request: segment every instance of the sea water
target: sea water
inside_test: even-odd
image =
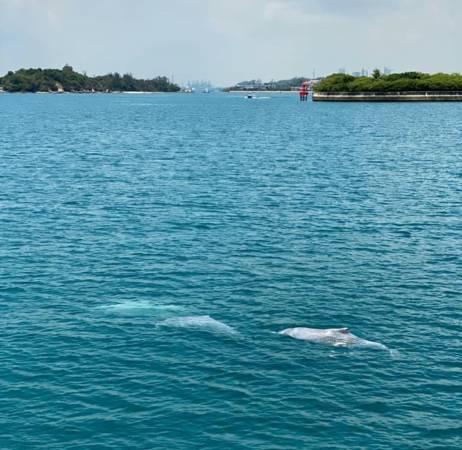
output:
[[[188,95],[0,95],[0,449],[359,449],[454,449],[462,447],[462,243],[462,104],[346,104],[300,103],[294,95],[270,95],[258,102],[230,94]],[[360,348],[335,348],[292,339],[277,333],[288,327],[329,328],[349,327],[356,336],[385,345],[394,352]]]

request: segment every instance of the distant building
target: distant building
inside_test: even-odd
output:
[[[353,71],[352,76],[357,77],[361,77],[361,75],[362,77],[361,72],[354,72]]]
[[[363,68],[362,68],[361,72],[361,76],[364,77],[368,77],[369,75],[368,70]]]
[[[392,70],[390,68],[386,67],[384,67],[383,72],[384,75],[388,75],[392,73]]]
[[[213,87],[210,81],[206,80],[196,80],[194,81],[190,81],[187,86],[192,89],[199,91],[211,90]]]
[[[339,68],[338,71],[339,74],[344,74],[346,73],[346,69],[344,68]]]

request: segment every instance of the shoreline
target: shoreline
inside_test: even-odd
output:
[[[293,94],[297,94],[300,92],[297,90],[247,90],[232,90],[228,91],[224,91],[225,93],[234,94],[251,94],[255,93],[262,94],[260,93],[269,94],[285,94],[289,93]]]
[[[313,93],[313,101],[326,102],[462,102],[462,92],[432,92],[392,92],[382,93],[378,92],[364,93],[342,92],[337,93],[329,92],[325,92]]]
[[[22,94],[59,95],[67,95],[71,94],[86,95],[95,95],[102,94],[106,95],[117,94],[128,94],[132,95],[147,94],[176,94],[182,92],[157,91],[114,91],[110,92],[98,91],[93,92],[89,91],[68,91],[60,92],[38,91],[34,92],[26,91],[18,91],[12,92],[0,90],[0,94]]]

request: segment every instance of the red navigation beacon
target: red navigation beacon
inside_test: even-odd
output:
[[[304,81],[301,86],[299,90],[300,101],[306,101],[308,100],[309,90],[309,83],[308,81]]]

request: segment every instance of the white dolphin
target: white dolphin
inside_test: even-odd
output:
[[[295,327],[297,328],[290,328],[280,331],[279,334],[290,336],[295,339],[304,340],[316,343],[331,345],[335,347],[360,347],[381,350],[389,350],[386,346],[380,343],[362,339],[352,334],[348,328],[317,329],[311,328]]]
[[[167,326],[181,328],[193,328],[202,329],[215,332],[221,333],[232,334],[238,334],[235,329],[222,322],[218,321],[207,315],[197,316],[173,317],[162,321],[157,325],[163,326]]]

